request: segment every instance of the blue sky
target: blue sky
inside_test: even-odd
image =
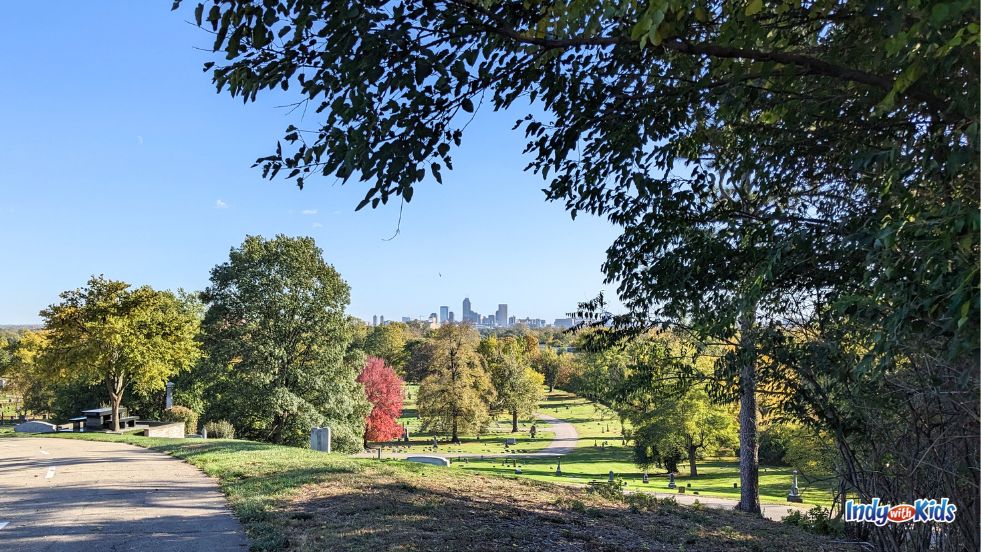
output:
[[[403,212],[400,236],[389,242],[398,221],[398,205],[353,212],[365,189],[357,184],[339,186],[331,180],[313,178],[302,192],[286,180],[263,181],[251,161],[270,152],[286,126],[298,120],[280,107],[287,97],[267,97],[252,105],[217,94],[200,65],[208,59],[208,36],[188,23],[191,5],[178,14],[169,11],[170,1],[62,3],[54,10],[23,1],[4,5],[5,32],[0,35],[0,51],[5,52],[4,86],[0,88],[0,229],[5,237],[0,272],[0,324],[37,323],[39,310],[57,300],[58,292],[81,286],[92,273],[165,289],[203,289],[210,271],[248,234],[312,235],[352,289],[351,313],[364,318],[427,315],[446,304],[460,316],[463,296],[470,296],[475,310],[489,315],[499,303],[509,303],[511,315],[556,318],[605,288],[600,268],[606,249],[618,233],[608,222],[586,217],[572,221],[561,205],[545,203],[541,178],[523,172],[522,138],[509,128],[522,113],[480,112],[454,155],[455,170],[444,174],[442,186],[430,181],[419,188]]]

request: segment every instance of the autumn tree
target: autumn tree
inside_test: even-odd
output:
[[[174,294],[144,286],[134,289],[128,284],[99,276],[91,278],[85,287],[61,293],[61,301],[42,311],[47,342],[42,361],[60,376],[104,385],[112,409],[113,431],[119,431],[119,408],[128,388],[143,394],[163,391],[167,380],[172,376],[190,367],[201,355],[198,342],[199,320]]]
[[[369,328],[365,341],[364,350],[366,354],[381,358],[391,367],[401,370],[406,362],[406,350],[407,332],[406,325],[400,322],[394,322]]]
[[[211,283],[202,295],[207,307],[204,322],[205,346],[210,358],[209,418],[232,420],[243,437],[295,445],[306,444],[311,427],[331,426],[333,439],[338,450],[355,450],[363,444],[365,418],[371,409],[361,385],[355,380],[365,364],[363,354],[348,347],[355,331],[344,311],[349,301],[349,287],[334,268],[326,263],[313,238],[279,236],[269,239],[251,235],[229,253],[229,260],[211,270]]]
[[[451,442],[460,443],[459,434],[481,431],[489,420],[490,407],[495,398],[495,391],[478,350],[480,339],[478,332],[471,326],[463,324],[442,325],[432,338],[429,374],[421,382],[417,403],[420,417],[427,429],[450,433]]]
[[[382,359],[368,356],[364,368],[356,380],[364,386],[366,396],[372,407],[366,421],[364,436],[364,445],[366,449],[369,441],[389,441],[399,438],[402,433],[402,428],[397,421],[402,414],[403,400],[403,380]]]
[[[490,376],[496,392],[495,410],[510,413],[512,424],[512,432],[518,432],[518,420],[520,416],[529,416],[534,414],[540,401],[544,398],[544,376],[533,369],[527,359],[528,353],[527,341],[508,336],[502,339],[490,337],[481,344],[481,351],[489,368]]]

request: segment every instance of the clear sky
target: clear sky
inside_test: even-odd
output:
[[[430,181],[419,188],[403,212],[400,235],[389,242],[398,221],[398,205],[353,212],[365,189],[355,183],[341,187],[331,180],[312,178],[302,192],[286,180],[265,181],[251,165],[255,158],[270,153],[285,127],[298,119],[281,108],[287,97],[266,97],[251,105],[216,93],[200,66],[208,59],[209,36],[189,23],[192,6],[170,13],[170,1],[139,1],[61,2],[53,9],[29,2],[5,3],[0,48],[4,53],[3,83],[0,92],[0,231],[4,236],[0,267],[0,324],[37,323],[39,310],[57,300],[58,292],[81,286],[92,273],[163,289],[201,289],[207,285],[209,270],[248,234],[312,235],[352,289],[351,313],[366,319],[377,313],[389,319],[430,314],[445,304],[460,317],[463,297],[470,296],[474,310],[488,315],[505,302],[511,315],[556,319],[605,288],[599,266],[618,231],[604,221],[582,216],[573,222],[560,204],[545,203],[541,178],[523,172],[522,136],[509,128],[522,113],[480,112],[453,157],[456,170],[444,173],[442,186]]]

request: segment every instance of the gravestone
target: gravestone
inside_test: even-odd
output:
[[[800,494],[798,486],[798,471],[793,469],[793,476],[792,485],[789,493],[787,497],[787,501],[792,502],[798,503],[802,503],[802,497]]]
[[[419,455],[415,456],[408,456],[405,461],[421,463],[445,467],[449,467],[451,465],[449,459],[443,457],[431,455]]]
[[[613,470],[610,470],[608,475],[609,479],[608,479],[610,483],[613,483],[615,478],[615,475]]]
[[[514,438],[506,438],[505,443],[506,446],[511,446],[516,445],[516,439]]]
[[[434,449],[437,448],[438,448],[438,441],[436,436],[434,436],[432,445]]]
[[[675,478],[674,477],[674,473],[669,473],[669,477],[668,488],[676,488]]]
[[[556,472],[555,470],[555,475],[560,476],[562,475],[561,469],[561,465],[560,461],[557,461]]]
[[[643,473],[642,481],[644,484],[648,484],[649,482],[648,472],[645,470]]]
[[[403,442],[408,443],[410,439],[410,433],[408,427],[404,427],[403,430]]]
[[[173,389],[175,384],[172,382],[167,382],[166,385],[165,410],[169,410],[173,408]]]
[[[48,433],[57,431],[57,427],[54,425],[46,422],[38,421],[28,421],[23,423],[19,424],[14,427],[14,432],[33,433]]]
[[[311,431],[310,445],[311,449],[329,453],[331,452],[331,430],[328,426],[321,428],[313,428]]]

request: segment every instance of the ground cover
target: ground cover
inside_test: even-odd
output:
[[[390,460],[382,462],[277,445],[235,440],[153,439],[132,435],[88,434],[55,434],[60,438],[120,441],[146,447],[183,459],[217,479],[253,542],[253,550],[516,550],[664,550],[713,551],[734,550],[831,551],[855,549],[790,526],[723,510],[680,506],[670,501],[658,501],[632,507],[620,501],[604,499],[580,489],[526,480],[516,480]]]

